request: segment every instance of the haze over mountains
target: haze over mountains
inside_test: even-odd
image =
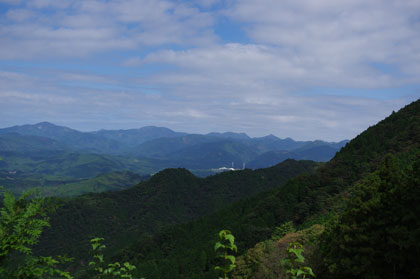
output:
[[[17,126],[0,129],[0,151],[5,152],[23,151],[27,152],[36,151],[58,151],[124,156],[133,156],[151,159],[168,160],[191,169],[214,168],[225,166],[230,166],[232,162],[238,167],[242,167],[242,163],[249,163],[255,159],[261,164],[257,167],[267,167],[288,158],[303,159],[312,159],[316,161],[328,161],[347,141],[345,140],[337,143],[320,141],[295,141],[291,138],[281,139],[272,135],[256,138],[252,138],[244,133],[211,133],[204,135],[182,133],[173,131],[167,128],[150,126],[137,129],[121,130],[103,130],[92,132],[82,132],[62,126],[58,126],[48,122],[42,122],[37,124]],[[268,152],[269,157],[274,160],[267,165],[262,162],[263,154]]]
[[[15,192],[36,186],[41,186],[42,192],[47,195],[75,195],[85,193],[121,189],[135,184],[133,179],[155,173],[166,168],[180,167],[189,169],[198,176],[205,176],[217,173],[221,167],[240,169],[244,167],[254,169],[272,166],[289,158],[300,160],[328,161],[348,141],[342,141],[337,143],[320,141],[295,141],[291,138],[281,139],[272,135],[253,139],[244,133],[211,133],[204,135],[178,132],[162,127],[147,126],[138,129],[118,130],[102,130],[91,132],[83,132],[46,122],[17,126],[0,129],[0,171],[0,183]],[[97,177],[106,174],[112,179],[98,179]],[[116,187],[110,181],[119,181],[120,185]],[[137,179],[137,183],[143,179]]]

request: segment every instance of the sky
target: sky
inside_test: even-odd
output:
[[[414,0],[211,0],[29,0],[0,0],[0,127],[35,123],[46,121],[84,131],[138,128],[150,125],[167,127],[177,131],[193,133],[224,132],[245,132],[253,137],[273,134],[281,138],[290,137],[297,140],[312,140],[317,139],[336,141],[353,138],[367,128],[420,97],[420,0]]]

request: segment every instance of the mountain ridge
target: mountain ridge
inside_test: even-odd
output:
[[[56,144],[61,146],[62,151],[76,153],[91,153],[101,155],[109,155],[127,157],[132,157],[155,164],[148,169],[160,170],[166,167],[185,167],[205,173],[211,173],[211,169],[223,167],[229,167],[233,164],[237,166],[242,166],[252,161],[258,159],[258,167],[268,167],[289,158],[309,159],[319,161],[328,161],[334,154],[334,150],[338,151],[346,141],[339,142],[311,141],[295,141],[290,138],[281,139],[273,135],[252,138],[244,133],[227,132],[223,133],[210,133],[205,135],[176,132],[164,127],[148,126],[137,129],[119,130],[103,130],[91,132],[80,132],[76,130],[46,122],[42,122],[32,125],[23,125],[0,129],[0,135],[6,135],[12,133],[17,133],[23,136],[34,136],[48,138],[57,142]],[[291,156],[281,157],[272,156],[270,160],[264,161],[264,156],[257,158],[265,152],[288,151]],[[327,146],[331,148],[316,149],[317,146]],[[299,155],[293,156],[294,150],[299,150]],[[17,141],[9,145],[15,145],[15,149],[20,150],[16,145]],[[8,144],[3,138],[3,148]],[[0,156],[3,150],[0,144]],[[27,147],[21,146],[22,151]],[[45,151],[49,151],[46,144]],[[31,146],[27,142],[25,146]]]
[[[314,224],[325,223],[343,210],[344,204],[354,186],[369,175],[378,170],[390,152],[407,168],[416,162],[420,165],[420,100],[410,104],[364,131],[339,151],[331,161],[317,168],[314,173],[299,176],[290,180],[281,186],[236,202],[220,210],[189,223],[177,225],[150,236],[144,235],[133,245],[122,250],[115,259],[128,259],[141,267],[140,275],[152,278],[213,278],[217,275],[215,271],[207,267],[216,265],[213,247],[219,229],[228,229],[233,232],[240,254],[246,255],[246,251],[259,242],[271,239],[276,227],[290,220],[301,229],[308,228]],[[252,278],[259,264],[269,266],[268,262],[259,262],[260,258],[251,258],[246,264],[248,275],[238,273],[236,278]],[[271,249],[265,241],[266,249],[259,252],[261,256]],[[375,247],[367,248],[368,244],[363,242],[361,247],[374,251]],[[350,278],[361,278],[356,276]]]

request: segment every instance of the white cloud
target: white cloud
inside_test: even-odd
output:
[[[21,1],[19,0],[0,0],[0,3],[3,3],[13,5],[17,5],[21,3]]]
[[[2,44],[0,51],[0,59],[15,59],[55,57],[65,56],[70,57],[87,55],[105,51],[120,50],[134,50],[146,47],[170,44],[186,46],[209,44],[216,40],[212,30],[213,16],[209,13],[200,11],[190,5],[161,0],[124,0],[104,2],[96,0],[86,1],[65,1],[36,0],[28,1],[24,8],[9,10],[7,16],[10,21],[4,22],[0,29]],[[31,22],[23,22],[24,20],[31,18]]]
[[[219,0],[181,1],[158,0],[70,1],[33,0],[10,8],[0,22],[0,59],[40,63],[33,67],[8,66],[0,69],[0,106],[3,120],[26,116],[30,119],[50,120],[57,119],[80,125],[91,123],[98,128],[127,128],[145,125],[160,125],[190,132],[228,131],[247,132],[256,137],[272,133],[282,137],[290,136],[296,139],[316,139],[339,140],[352,137],[408,102],[419,97],[420,92],[413,90],[410,96],[393,93],[385,97],[378,96],[383,91],[419,85],[420,81],[420,3],[416,0],[397,1],[391,0],[345,0],[341,1],[323,0],[282,1],[266,0],[225,1],[225,7]],[[242,28],[249,38],[240,43],[223,43],[214,30],[225,16]],[[44,61],[61,66],[44,69]],[[86,64],[90,70],[82,69]]]
[[[292,1],[275,1],[269,0],[255,1],[245,0],[236,2],[227,14],[239,22],[248,23],[245,28],[249,36],[258,43],[278,46],[308,64],[307,68],[315,74],[349,75],[361,72],[370,75],[372,70],[367,66],[365,62],[384,62],[392,64],[411,77],[414,81],[418,82],[420,74],[413,65],[419,65],[419,56],[416,50],[420,48],[419,31],[420,1],[379,0],[367,1],[360,0],[344,1],[314,0]]]
[[[31,11],[26,9],[12,9],[14,10],[10,10],[6,13],[6,17],[13,21],[19,22],[31,19],[34,15],[35,14]]]

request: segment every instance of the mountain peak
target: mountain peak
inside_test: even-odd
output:
[[[33,125],[33,127],[34,127],[41,130],[46,129],[60,129],[64,131],[76,131],[72,129],[64,126],[59,126],[50,122],[44,121],[45,122],[40,122]]]
[[[52,126],[56,127],[58,126],[50,122],[44,121],[42,122],[40,122],[33,125],[36,126]]]
[[[230,139],[247,140],[251,138],[245,133],[226,132],[223,133],[217,132],[213,132],[206,134],[207,136],[223,138]]]

